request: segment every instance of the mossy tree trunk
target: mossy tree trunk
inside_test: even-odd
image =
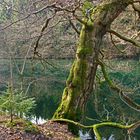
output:
[[[106,0],[95,8],[94,8],[92,12],[91,17],[86,17],[84,18],[82,23],[83,25],[80,34],[80,38],[77,47],[76,57],[71,69],[70,72],[69,76],[66,82],[66,86],[63,92],[62,99],[60,104],[53,117],[58,119],[61,118],[65,118],[75,120],[80,120],[83,110],[88,99],[93,89],[94,82],[98,65],[98,60],[100,52],[100,48],[102,41],[103,36],[105,35],[107,30],[109,29],[111,24],[114,20],[132,1],[133,0]]]

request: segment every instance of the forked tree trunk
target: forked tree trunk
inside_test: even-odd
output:
[[[133,0],[106,0],[101,4],[94,9],[91,18],[85,18],[83,21],[83,26],[81,30],[79,42],[77,48],[76,57],[71,69],[70,72],[69,76],[66,82],[66,86],[63,92],[63,94],[61,102],[53,117],[54,119],[65,118],[70,119],[78,121],[81,117],[86,103],[93,89],[94,82],[97,68],[98,64],[98,59],[100,51],[100,47],[102,42],[102,39],[110,25],[114,20],[132,1]]]

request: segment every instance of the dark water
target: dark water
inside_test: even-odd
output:
[[[69,70],[73,60],[48,60],[49,64],[45,62],[41,62],[40,60],[27,60],[22,76],[20,73],[23,67],[23,60],[16,60],[12,62],[13,66],[13,78],[14,88],[23,90],[25,94],[26,94],[30,97],[35,97],[37,106],[31,113],[32,117],[37,119],[43,120],[50,119],[57,107],[61,99],[62,92],[64,88],[66,79],[69,73]],[[113,93],[105,81],[101,72],[100,67],[96,75],[98,76],[95,90],[88,102],[85,118],[83,123],[89,125],[103,121],[111,121],[118,122],[124,124],[130,124],[140,119],[140,113],[130,108],[124,103],[122,102],[117,93]],[[138,61],[129,60],[120,62],[115,60],[107,63],[107,65],[110,65],[111,69],[107,68],[110,77],[114,81],[120,86],[122,86],[126,89],[130,89],[130,88],[134,90],[134,94],[130,95],[131,98],[138,103],[140,103],[140,62]],[[131,135],[127,135],[126,131],[114,128],[106,127],[99,130],[105,138],[111,140],[134,140],[135,138],[138,140],[140,139],[140,132],[139,128]],[[0,83],[0,87],[1,91],[6,90],[8,81],[10,80],[10,64],[9,60],[0,60],[0,78],[1,76]],[[83,137],[87,135],[82,133]],[[100,79],[100,84],[98,83]]]

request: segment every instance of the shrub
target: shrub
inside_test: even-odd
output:
[[[0,97],[0,111],[3,112],[10,114],[11,119],[11,123],[13,119],[13,115],[15,115],[21,118],[24,116],[27,116],[30,111],[34,108],[36,104],[35,105],[35,100],[34,98],[30,98],[26,96],[23,92],[18,92],[18,90],[12,90],[12,88],[10,87],[8,87],[7,91],[3,93]]]

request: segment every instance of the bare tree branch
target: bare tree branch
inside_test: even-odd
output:
[[[24,20],[28,18],[32,15],[34,15],[41,12],[42,11],[48,8],[52,8],[51,7],[55,8],[55,4],[57,3],[52,3],[54,4],[44,6],[44,7],[38,10],[31,13],[30,13],[24,17],[17,20],[13,22],[1,29],[0,30],[1,31],[6,29],[15,24]]]
[[[104,76],[105,79],[111,88],[112,90],[113,88],[113,90],[118,92],[121,100],[131,108],[139,112],[140,112],[140,105],[136,103],[131,99],[124,93],[126,91],[124,91],[118,87],[110,80],[105,68],[104,64],[100,61],[98,61],[99,65],[101,66],[102,72]]]
[[[80,32],[76,27],[73,22],[69,19],[69,22],[72,27],[76,32],[79,36],[80,34]]]
[[[40,34],[35,44],[34,50],[34,54],[38,53],[37,52],[37,49],[39,45],[39,42],[43,35],[43,33],[48,26],[49,23],[51,19],[53,19],[56,14],[56,12],[52,17],[48,18],[45,23],[41,30]]]
[[[117,47],[113,39],[113,37],[111,33],[110,32],[110,36],[111,42],[113,45],[119,52],[124,53],[124,51],[123,51]]]
[[[140,48],[140,42],[139,42],[135,40],[124,36],[120,34],[113,30],[109,30],[106,32],[108,32],[118,37],[123,40],[133,44],[135,46]]]

